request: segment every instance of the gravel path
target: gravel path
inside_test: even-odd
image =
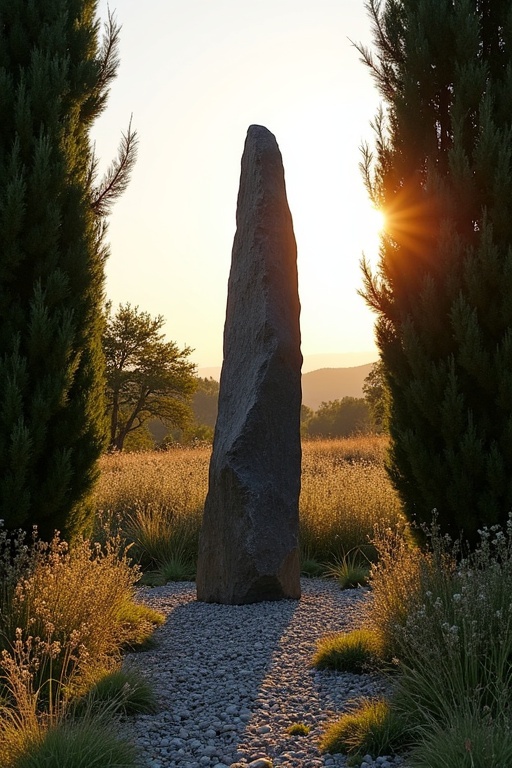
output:
[[[127,655],[125,665],[139,669],[151,682],[157,694],[159,704],[158,713],[130,719],[129,728],[143,755],[144,765],[150,768],[224,768],[235,765],[266,768],[265,758],[275,766],[309,768],[346,766],[346,759],[339,755],[320,755],[317,744],[325,725],[346,708],[349,701],[362,696],[373,696],[384,690],[384,682],[376,676],[313,670],[309,665],[317,640],[328,633],[346,630],[359,625],[362,603],[368,596],[364,590],[341,590],[335,582],[318,579],[302,579],[302,600],[257,603],[243,606],[229,606],[199,603],[195,600],[195,583],[170,584],[164,587],[140,589],[140,599],[167,615],[167,622],[155,632],[156,647],[148,652]],[[402,761],[381,756],[372,760],[368,755],[361,768],[396,766]],[[286,729],[298,721],[312,728],[307,736],[290,736]]]

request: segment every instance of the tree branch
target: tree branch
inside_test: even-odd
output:
[[[130,179],[130,175],[136,160],[138,141],[136,131],[132,131],[131,125],[132,119],[130,119],[127,133],[122,135],[117,158],[112,163],[99,186],[94,190],[91,205],[95,213],[100,217],[108,215],[113,204],[123,193],[127,187]]]

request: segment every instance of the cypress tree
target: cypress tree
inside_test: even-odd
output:
[[[512,217],[509,210],[512,197],[512,5],[506,0],[372,0],[366,3],[374,33],[374,51],[357,46],[374,77],[385,103],[375,121],[376,141],[374,152],[364,147],[362,168],[371,198],[387,215],[387,230],[382,240],[379,265],[375,275],[363,260],[364,297],[377,314],[376,335],[391,397],[389,472],[411,519],[429,523],[435,507],[442,530],[475,543],[482,525],[505,524],[512,507]]]
[[[89,525],[88,496],[97,475],[97,460],[105,445],[104,366],[101,344],[104,299],[105,217],[109,205],[124,187],[134,155],[135,137],[130,130],[123,139],[119,154],[102,183],[95,186],[96,164],[89,137],[92,122],[102,112],[117,65],[118,28],[110,15],[101,41],[95,0],[0,0],[0,516],[8,528],[38,526],[41,537],[50,537],[56,528],[71,537]]]

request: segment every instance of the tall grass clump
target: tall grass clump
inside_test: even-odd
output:
[[[86,659],[84,669],[90,670],[93,663],[99,667],[111,666],[124,642],[129,642],[132,629],[129,622],[123,619],[127,604],[133,603],[134,587],[140,576],[138,569],[133,567],[119,538],[110,539],[101,547],[86,540],[79,541],[71,548],[56,535],[50,543],[36,541],[31,544],[30,560],[24,573],[10,587],[4,586],[8,603],[2,606],[0,618],[0,642],[8,653],[15,647],[20,635],[22,644],[28,642],[28,638],[37,638],[55,648],[59,646],[61,650],[52,661],[53,677],[60,676],[59,668],[69,654],[69,663],[79,671],[82,665],[82,656]]]
[[[300,533],[302,549],[308,552],[309,557],[321,562],[333,563],[343,558],[346,552],[364,547],[364,555],[372,560],[375,556],[375,549],[368,546],[376,521],[385,521],[387,525],[394,526],[403,520],[400,501],[392,487],[384,467],[384,459],[387,437],[362,437],[342,440],[307,441],[303,444],[302,483],[300,501]]]
[[[194,573],[197,556],[198,538],[202,516],[193,513],[179,512],[167,505],[154,505],[137,503],[135,509],[125,516],[121,529],[123,534],[132,545],[130,553],[143,569],[172,570],[172,566],[182,565],[184,571]]]
[[[101,717],[90,715],[79,720],[65,719],[31,734],[24,733],[24,743],[17,746],[12,733],[4,732],[4,741],[3,768],[77,768],[138,768],[140,761],[132,744],[119,736],[115,725]]]
[[[117,714],[125,715],[155,712],[157,704],[155,694],[150,684],[137,669],[117,669],[104,675],[95,681],[86,694],[73,702],[70,710],[74,718],[83,716],[87,717],[92,712],[98,712],[102,714],[113,710]]]
[[[441,536],[435,522],[428,534],[430,545],[423,553],[396,532],[381,537],[375,542],[381,558],[372,569],[373,600],[370,604],[369,623],[383,636],[388,655],[396,659],[398,673],[391,705],[408,721],[415,736],[410,765],[417,767],[431,765],[429,761],[437,750],[436,766],[503,766],[508,764],[512,738],[510,725],[512,712],[512,527],[510,521],[506,532],[497,527],[480,531],[481,542],[474,551],[464,556],[458,545]]]
[[[413,768],[487,768],[507,768],[512,765],[512,730],[506,716],[500,717],[497,722],[468,706],[453,712],[447,723],[434,722],[422,732],[421,737],[408,757],[408,763]]]
[[[345,553],[341,556],[334,556],[333,561],[325,566],[324,575],[337,580],[342,589],[353,588],[367,585],[369,578],[371,561],[365,553],[365,549],[369,549],[372,555],[372,545],[368,544],[365,546],[361,546]]]
[[[98,520],[106,521],[111,531],[120,531],[132,545],[131,554],[145,570],[175,573],[194,571],[204,503],[208,488],[208,474],[211,446],[173,447],[166,451],[137,454],[110,454],[101,459],[101,475],[95,497]],[[375,521],[384,520],[391,526],[402,520],[401,505],[384,470],[384,459],[388,441],[386,437],[364,436],[337,440],[306,441],[303,445],[302,486],[300,501],[300,531],[304,573],[322,573],[324,562],[332,563],[353,549],[363,547],[365,556],[372,558],[376,552],[369,544]]]
[[[366,609],[366,621],[370,629],[379,636],[383,659],[390,660],[397,657],[399,637],[409,615],[421,601],[421,575],[430,567],[430,560],[417,546],[410,535],[405,522],[392,526],[377,522],[375,526],[372,541],[378,555],[378,560],[370,566],[369,582],[371,587],[371,600]]]
[[[330,724],[320,740],[320,749],[324,752],[339,752],[352,755],[360,758],[366,754],[389,754],[398,751],[407,741],[407,735],[403,722],[384,699],[363,699],[340,717],[337,721]]]
[[[148,635],[153,625],[164,618],[134,602],[134,587],[140,575],[138,568],[131,566],[127,553],[119,538],[109,538],[102,546],[85,541],[78,542],[71,548],[56,535],[49,544],[36,539],[26,543],[23,534],[10,535],[0,528],[0,739],[4,748],[3,758],[6,766],[50,764],[43,761],[17,763],[30,745],[31,755],[53,740],[52,731],[66,730],[75,702],[86,694],[93,684],[120,665],[121,649]],[[73,727],[73,735],[79,732]]]
[[[112,531],[120,531],[122,535],[132,546],[130,553],[143,569],[171,573],[180,571],[177,565],[181,564],[181,572],[193,575],[197,558],[198,540],[208,483],[208,472],[211,446],[172,447],[165,451],[134,454],[111,454],[103,457],[100,464],[101,474],[95,497],[98,521]]]

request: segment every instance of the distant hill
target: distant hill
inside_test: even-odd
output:
[[[310,372],[326,369],[336,369],[357,367],[372,363],[378,359],[378,351],[374,351],[345,353],[328,353],[304,355],[302,369],[303,375]],[[203,378],[212,378],[218,382],[220,379],[221,366],[211,366],[209,367],[199,367],[198,371],[198,375]]]
[[[346,396],[363,398],[363,382],[375,363],[370,363],[353,367],[323,368],[302,374],[302,402],[313,410],[317,410],[321,403],[341,399]],[[199,423],[214,426],[216,411],[216,394],[213,402],[203,393],[203,403],[197,403],[197,396],[202,393],[196,393],[196,413]],[[157,444],[161,442],[169,430],[158,420],[150,420],[149,427],[150,431]],[[204,378],[211,378],[218,382],[220,375],[220,368],[199,368],[199,377]],[[205,419],[205,409],[213,412]]]
[[[202,367],[198,368],[197,375],[202,378],[207,378],[207,379],[211,378],[217,381],[220,381],[221,366],[212,366],[210,367]]]
[[[347,368],[324,368],[303,374],[302,379],[302,402],[315,411],[321,403],[341,399],[347,396],[363,398],[363,382],[375,363],[370,363],[365,365]]]
[[[323,368],[302,374],[302,402],[315,411],[322,402],[327,402],[348,396],[355,397],[364,397],[362,388],[364,380],[375,363],[369,363],[353,367]],[[220,368],[204,368],[199,370],[199,375],[207,378],[211,377],[218,381],[220,377]]]
[[[343,353],[328,353],[305,355],[303,361],[302,370],[303,374],[322,369],[329,368],[333,369],[338,368],[348,368],[360,366],[375,362],[378,358],[378,353],[376,349],[374,351]]]

